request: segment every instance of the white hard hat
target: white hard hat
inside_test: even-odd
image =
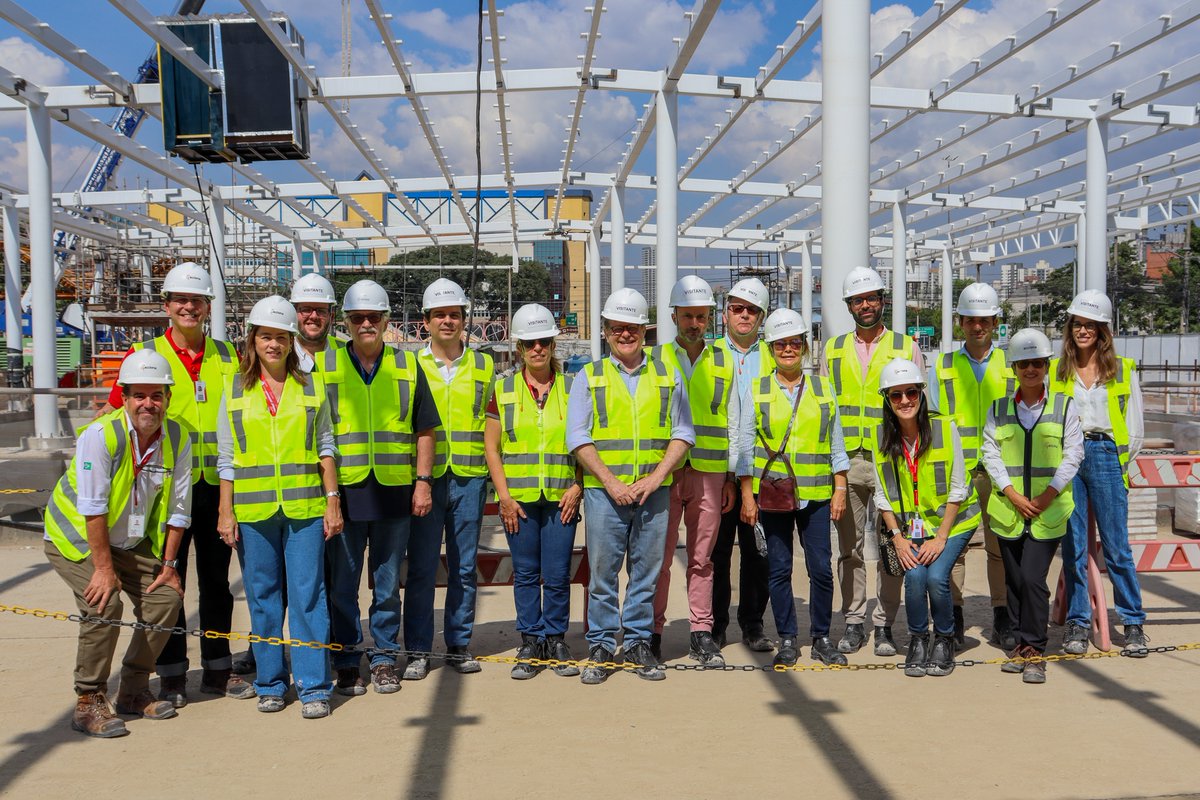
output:
[[[294,334],[298,334],[298,319],[296,309],[284,298],[277,295],[272,295],[258,301],[252,309],[248,317],[248,324],[282,330]]]
[[[649,324],[648,305],[642,294],[631,288],[624,288],[612,293],[606,301],[602,311],[602,317],[607,320],[642,325]]]
[[[975,282],[964,287],[959,296],[956,310],[958,315],[969,317],[991,317],[998,316],[1001,312],[998,295],[989,284]]]
[[[885,288],[882,278],[875,270],[865,267],[855,267],[848,272],[843,281],[843,299],[846,300],[852,297],[872,292],[882,292]]]
[[[764,325],[764,339],[768,343],[794,336],[806,336],[810,333],[801,314],[791,309],[783,308],[774,311],[767,318]]]
[[[925,376],[922,370],[911,360],[896,358],[883,367],[880,374],[880,383],[879,390],[881,394],[886,393],[888,389],[903,385],[914,384],[923,388],[926,384]]]
[[[532,303],[521,306],[512,316],[512,338],[524,341],[528,341],[557,336],[561,333],[550,310],[539,304]]]
[[[315,272],[311,272],[303,275],[294,282],[289,301],[294,304],[305,303],[318,303],[332,305],[336,303],[336,298],[333,285],[323,276]]]
[[[1090,289],[1076,295],[1067,311],[1068,315],[1076,316],[1111,325],[1113,320],[1113,309],[1111,301],[1104,293],[1098,290]]]
[[[363,279],[356,282],[347,289],[342,300],[342,313],[370,311],[385,313],[390,312],[390,301],[387,291],[380,285],[371,279]]]
[[[756,306],[764,312],[769,306],[769,292],[766,286],[757,278],[745,278],[736,283],[727,294],[727,298],[739,298]]]
[[[1026,328],[1019,331],[1012,336],[1006,349],[1007,363],[1010,367],[1018,361],[1053,357],[1053,347],[1048,337],[1040,331],[1030,328]]]
[[[715,306],[715,301],[712,290],[708,283],[699,277],[689,275],[679,279],[671,290],[669,304],[672,308],[687,307]]]
[[[208,271],[195,262],[187,261],[174,266],[166,275],[161,289],[161,294],[164,299],[170,294],[175,293],[204,296],[210,299],[214,297],[213,285]]]
[[[423,296],[422,311],[427,312],[435,308],[457,306],[463,307],[465,310],[469,305],[469,301],[463,289],[455,282],[445,278],[439,278],[430,284],[425,290]]]
[[[117,381],[121,386],[128,386],[138,384],[150,384],[170,386],[174,384],[173,376],[170,365],[164,356],[154,350],[144,349],[139,349],[128,355],[121,364]]]

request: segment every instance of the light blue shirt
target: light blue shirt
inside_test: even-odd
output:
[[[744,396],[750,392],[752,383],[759,375],[761,364],[761,353],[757,340],[746,353],[741,350],[726,333],[724,338],[734,362],[735,371],[740,395]]]
[[[741,422],[739,426],[739,441],[738,476],[754,476],[754,448],[758,436],[755,404],[750,396],[745,396],[741,406]],[[835,402],[830,442],[831,468],[832,473],[848,471],[851,465],[845,447],[839,412]],[[794,403],[799,386],[785,388],[775,376],[776,383],[785,394],[790,402]]]
[[[573,452],[581,446],[593,443],[591,432],[593,417],[592,397],[586,369],[575,374],[568,400],[566,442],[568,451]],[[671,423],[671,438],[683,441],[690,446],[696,442],[685,385],[679,373],[674,371],[674,386],[669,411]],[[647,360],[645,355],[637,368],[630,372],[616,359],[609,356],[631,397],[636,396],[638,379],[645,369]]]
[[[971,366],[977,382],[982,383],[991,357],[996,347],[993,342],[980,361],[971,356],[964,343],[959,352],[963,353]],[[940,356],[936,356],[933,360],[935,365],[928,370],[928,395],[931,409],[936,412],[940,412],[939,406],[940,387],[937,375],[936,362]]]

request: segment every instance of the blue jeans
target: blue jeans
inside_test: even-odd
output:
[[[789,513],[762,512],[761,517],[768,551],[769,589],[771,604],[777,632],[780,637],[797,637],[798,627],[792,582],[794,533],[798,528],[810,585],[810,634],[813,639],[828,636],[832,617],[833,592],[830,501],[814,502],[810,501],[804,509]]]
[[[664,552],[669,501],[669,487],[659,487],[642,505],[616,506],[603,488],[585,488],[584,495],[586,544],[590,566],[590,575],[587,640],[591,646],[600,645],[615,653],[618,632],[623,630],[623,638],[627,647],[637,640],[650,640],[653,626],[653,604]],[[619,603],[619,574],[624,563],[628,577],[624,607]]]
[[[1142,605],[1140,588],[1128,538],[1128,497],[1115,444],[1110,441],[1085,440],[1085,456],[1073,484],[1075,506],[1062,545],[1063,572],[1068,599],[1067,621],[1089,628],[1092,615],[1087,575],[1088,509],[1090,501],[1096,510],[1096,523],[1108,573],[1112,582],[1115,608],[1123,624],[1143,624],[1146,618]]]
[[[416,652],[432,652],[434,629],[434,598],[446,513],[446,500],[450,477],[448,473],[434,481],[431,487],[432,505],[430,512],[422,517],[412,516],[408,542],[404,600],[407,610],[403,617],[404,645],[406,650]]]
[[[519,519],[518,534],[506,534],[512,558],[517,632],[542,638],[551,635],[562,635],[567,631],[569,620],[571,560],[578,520],[562,523],[558,502],[543,500],[538,502],[521,504],[527,518]]]
[[[404,517],[368,522],[346,522],[343,533],[327,541],[326,554],[329,569],[332,642],[347,646],[358,646],[363,640],[360,619],[359,597],[364,553],[368,555],[368,564],[374,585],[372,601],[369,612],[369,624],[374,647],[383,650],[397,650],[399,646],[402,607],[399,592],[399,574],[408,544],[410,529],[410,517]],[[357,667],[361,654],[339,652],[333,654],[333,667],[337,669]],[[370,666],[395,663],[395,656],[382,653],[372,653]]]
[[[238,555],[242,562],[243,582],[254,633],[262,637],[282,637],[284,618],[283,581],[286,566],[286,613],[290,638],[306,641],[326,642],[329,638],[329,615],[324,580],[324,542],[322,517],[300,520],[289,519],[281,511],[265,521],[239,523]],[[296,646],[291,652],[291,661],[298,697],[303,702],[328,699],[333,688],[327,650]],[[290,685],[282,647],[260,642],[252,645],[257,667],[255,686],[259,696],[281,697]]]
[[[468,478],[450,474],[445,509],[445,536],[447,563],[447,585],[444,615],[444,638],[447,646],[468,646],[472,635],[476,606],[477,580],[477,553],[483,513],[487,480],[486,476]]]
[[[908,627],[911,634],[923,634],[928,632],[930,611],[932,611],[934,632],[948,637],[954,633],[953,608],[950,583],[951,571],[972,537],[969,532],[949,537],[943,550],[931,565],[919,565],[904,572],[905,607]],[[909,540],[896,538],[897,547],[909,546],[915,554],[916,549]]]

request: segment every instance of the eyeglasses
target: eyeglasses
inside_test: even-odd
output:
[[[297,307],[296,310],[298,316],[330,316],[330,309],[326,306],[307,306],[305,307]]]
[[[760,313],[760,309],[752,305],[736,303],[731,303],[726,306],[728,312],[735,316],[745,314],[752,316],[756,316]]]
[[[1079,330],[1081,329],[1090,332],[1097,332],[1099,325],[1099,323],[1089,320],[1072,319],[1070,324],[1071,330]]]
[[[640,334],[642,326],[634,324],[610,324],[608,329],[609,334],[619,336],[627,333],[635,335]]]
[[[876,294],[854,297],[846,301],[850,308],[858,308],[866,304],[877,305],[882,304],[883,298],[881,294]]]
[[[1018,370],[1024,370],[1032,368],[1040,370],[1048,368],[1048,359],[1041,358],[1039,359],[1032,359],[1022,360],[1015,362],[1014,367]]]
[[[783,352],[789,349],[799,351],[805,348],[806,340],[803,338],[793,338],[795,339],[777,340],[772,343],[772,348],[776,351]]]
[[[352,325],[361,325],[365,323],[377,324],[382,320],[383,316],[380,312],[374,312],[370,313],[357,313],[346,315]]]
[[[524,349],[529,350],[538,347],[548,350],[553,346],[555,340],[551,337],[530,340],[523,340],[522,345]]]
[[[904,390],[893,390],[888,392],[887,396],[890,402],[894,404],[902,400],[915,401],[921,396],[922,390],[914,386]]]

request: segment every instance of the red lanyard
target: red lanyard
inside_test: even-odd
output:
[[[266,399],[268,410],[272,416],[276,416],[279,404],[278,400],[265,379],[260,376],[260,380],[263,392]]]
[[[135,434],[131,431],[130,436],[131,445],[130,450],[131,462],[133,466],[134,477],[133,488],[133,504],[135,508],[139,506],[137,488],[139,475],[154,455],[154,451],[153,447],[148,447],[147,451],[139,461],[134,454],[136,442]]]
[[[912,479],[914,499],[914,512],[918,508],[919,504],[918,473],[918,464],[917,453],[919,449],[919,435],[912,449],[909,448],[907,442],[902,439],[902,449],[908,469]]]

